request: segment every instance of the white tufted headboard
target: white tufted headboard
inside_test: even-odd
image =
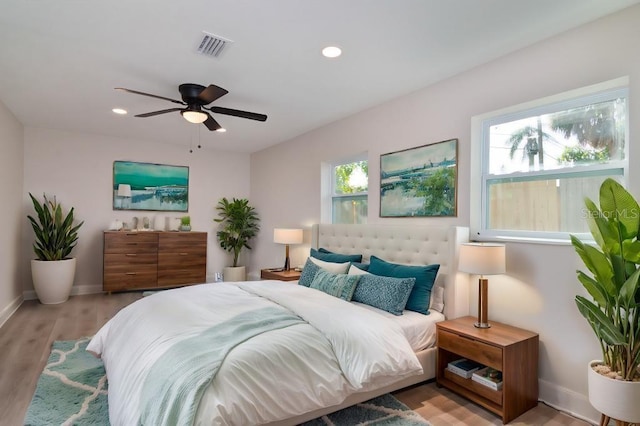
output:
[[[373,255],[390,262],[411,265],[441,264],[436,280],[436,285],[444,285],[444,315],[450,319],[469,314],[468,275],[457,272],[457,262],[460,243],[468,242],[469,228],[449,226],[422,226],[377,224],[357,225],[333,224],[315,224],[312,228],[312,247],[317,249],[321,247],[333,252],[348,254],[362,254],[364,263]]]

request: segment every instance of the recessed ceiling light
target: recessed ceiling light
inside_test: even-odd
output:
[[[333,46],[329,46],[322,49],[322,53],[324,57],[331,58],[335,58],[340,56],[342,52],[342,51],[339,47]]]
[[[127,114],[127,111],[121,108],[113,108],[112,111],[113,112],[120,115],[124,115]]]
[[[215,131],[223,133],[227,131],[225,128],[220,128]]]

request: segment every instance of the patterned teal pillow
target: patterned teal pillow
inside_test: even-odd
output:
[[[386,311],[398,316],[402,314],[416,281],[414,277],[406,278],[396,278],[379,276],[371,274],[360,275],[360,280],[357,286],[352,299],[353,301],[363,303]]]
[[[297,284],[308,287],[310,286],[316,274],[321,268],[308,258],[304,266]]]
[[[436,264],[424,266],[413,266],[390,263],[383,260],[375,256],[371,256],[370,265],[368,272],[375,275],[399,278],[405,278],[414,277],[416,281],[410,295],[405,309],[410,310],[424,314],[429,314],[428,308],[430,304],[431,290],[434,284],[438,270],[440,265]]]
[[[330,252],[324,249],[318,250],[311,248],[310,251],[310,256],[314,257],[314,258],[329,262],[341,263],[348,262],[362,262],[362,254],[347,255]]]
[[[351,300],[359,280],[360,276],[356,275],[338,274],[333,274],[324,270],[320,269],[316,274],[310,286],[312,288],[317,289],[331,295],[347,301]]]

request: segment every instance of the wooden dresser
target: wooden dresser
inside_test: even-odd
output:
[[[207,232],[146,232],[106,231],[104,235],[103,282],[103,290],[107,292],[133,290],[166,288],[206,282]]]

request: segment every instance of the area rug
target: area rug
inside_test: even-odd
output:
[[[105,370],[101,361],[84,351],[90,339],[85,338],[79,340],[54,342],[52,350],[46,366],[39,379],[35,393],[27,412],[24,424],[32,426],[55,425],[109,425],[108,416],[107,385]],[[308,422],[303,426],[320,426],[324,425],[339,426],[368,425],[410,426],[429,425],[427,421],[392,396],[388,394]]]

